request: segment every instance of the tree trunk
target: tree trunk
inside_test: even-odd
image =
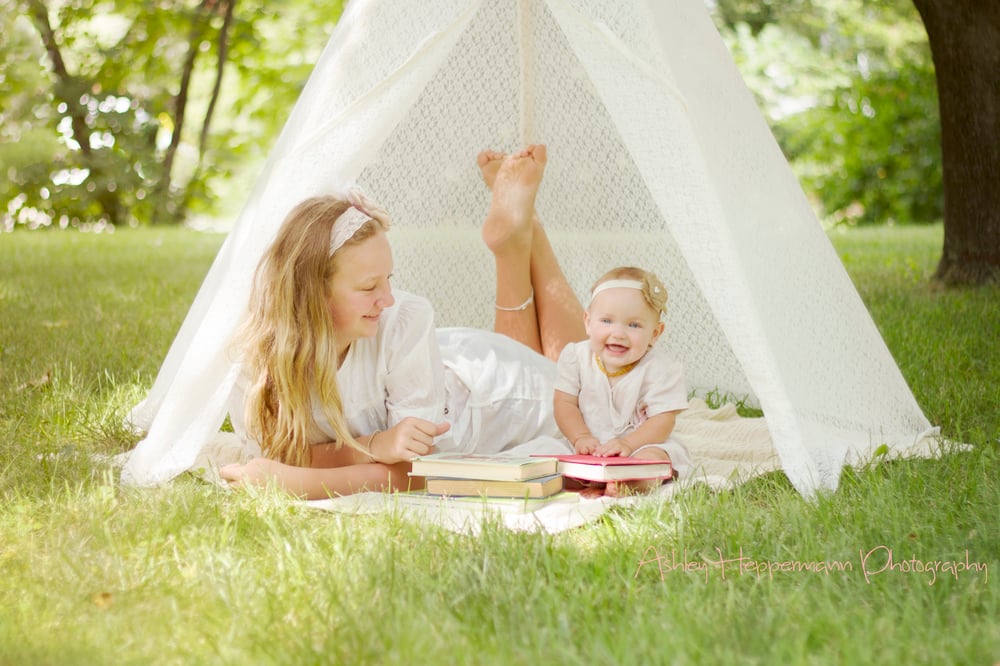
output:
[[[28,5],[31,17],[40,35],[50,61],[55,82],[53,89],[53,96],[66,105],[71,122],[72,137],[79,146],[81,157],[81,165],[87,167],[91,182],[102,182],[105,170],[90,144],[90,130],[85,120],[86,112],[80,101],[82,96],[90,91],[92,84],[70,73],[62,55],[58,40],[49,18],[47,5],[40,0],[32,0]],[[116,226],[125,221],[125,216],[118,196],[107,189],[103,189],[95,196],[109,223]]]
[[[188,39],[188,51],[183,62],[179,89],[173,100],[174,106],[173,129],[170,142],[164,153],[161,177],[154,194],[157,204],[152,221],[154,225],[164,223],[176,223],[184,217],[182,211],[178,211],[174,198],[172,172],[174,160],[181,142],[186,116],[188,99],[196,61],[199,54],[200,43],[210,23],[211,14],[217,0],[202,0],[193,15],[191,28]]]
[[[981,284],[1000,281],[1000,3],[996,0],[913,0],[926,28],[936,72],[941,122],[944,199],[944,245],[936,277],[947,284]]]
[[[197,161],[193,174],[185,188],[182,206],[183,210],[188,210],[199,187],[203,186],[202,176],[205,166],[205,157],[207,152],[211,124],[221,91],[222,82],[228,58],[230,33],[234,21],[236,0],[220,0],[221,7],[216,9],[224,14],[223,23],[217,38],[216,75],[209,101],[202,123],[199,140]]]
[[[211,123],[220,93],[225,68],[228,58],[229,35],[233,22],[235,10],[236,0],[230,0],[223,2],[224,8],[224,15],[223,24],[218,35],[217,44],[218,53],[216,63],[216,74],[209,102],[202,125],[199,142],[199,167],[206,152]]]

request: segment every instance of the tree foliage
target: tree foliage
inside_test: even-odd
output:
[[[248,164],[258,164],[297,96],[341,12],[341,1],[286,0],[280,4],[249,0],[0,0],[0,78],[7,92],[0,102],[0,164],[6,177],[0,184],[4,226],[66,226],[172,223],[215,208],[232,173]]]
[[[0,100],[0,166],[6,178],[0,181],[0,227],[170,223],[214,212],[225,202],[233,175],[260,164],[340,15],[342,2],[327,0],[286,0],[281,3],[247,0],[0,0],[0,78],[6,93]],[[937,221],[942,217],[942,174],[936,86],[926,33],[911,0],[714,0],[714,11],[721,31],[805,189],[828,220],[852,223]]]
[[[715,12],[719,26],[751,89],[755,92],[782,147],[821,214],[833,222],[862,223],[900,223],[940,221],[943,209],[940,129],[934,70],[923,25],[910,0],[790,0],[782,1],[718,0]]]

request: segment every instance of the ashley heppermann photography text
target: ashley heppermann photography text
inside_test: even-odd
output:
[[[901,553],[885,544],[858,549],[857,555],[842,559],[820,560],[800,559],[763,559],[752,556],[741,547],[731,553],[716,547],[713,552],[689,554],[687,550],[646,548],[639,561],[634,576],[657,576],[664,581],[668,575],[684,574],[703,576],[706,581],[714,577],[723,581],[744,576],[773,579],[780,576],[795,575],[859,575],[870,585],[878,577],[901,576],[923,576],[928,585],[934,585],[944,579],[958,579],[963,576],[978,576],[984,585],[990,581],[988,563],[974,559],[967,550],[958,558],[925,558]]]

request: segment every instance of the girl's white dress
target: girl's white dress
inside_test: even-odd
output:
[[[426,299],[406,292],[394,291],[395,304],[383,311],[377,335],[353,342],[337,375],[345,415],[352,433],[361,436],[390,427],[409,415],[435,422],[450,421],[451,429],[436,440],[437,451],[516,454],[573,452],[555,424],[552,403],[556,370],[554,362],[506,336],[476,328],[434,328],[434,311]],[[230,397],[230,418],[235,430],[246,441],[242,403],[247,381],[243,377]],[[314,444],[332,441],[336,437],[318,403],[314,401],[315,427],[309,438]]]
[[[558,375],[555,385],[556,389],[578,397],[578,404],[589,431],[602,443],[634,431],[648,418],[664,412],[683,410],[688,407],[687,394],[682,365],[657,347],[650,349],[632,370],[618,379],[614,386],[598,367],[588,341],[566,344],[557,363]],[[690,463],[689,454],[677,438],[672,435],[665,442],[651,445],[664,449],[670,457],[679,474],[684,475]]]

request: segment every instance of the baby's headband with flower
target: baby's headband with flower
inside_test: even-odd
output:
[[[592,292],[590,302],[592,303],[595,297],[600,293],[606,290],[616,288],[629,288],[643,291],[643,283],[637,280],[623,279],[612,279],[604,282],[595,287]]]
[[[332,255],[349,240],[353,237],[364,224],[378,215],[380,221],[384,222],[385,217],[374,203],[369,200],[359,188],[354,187],[347,190],[344,194],[344,198],[351,206],[337,218],[332,228],[329,254]]]
[[[593,303],[594,298],[600,293],[606,290],[616,288],[630,288],[640,291],[649,305],[661,315],[666,313],[667,294],[665,289],[657,278],[647,273],[644,280],[626,279],[611,279],[596,285],[591,294],[590,303]]]

